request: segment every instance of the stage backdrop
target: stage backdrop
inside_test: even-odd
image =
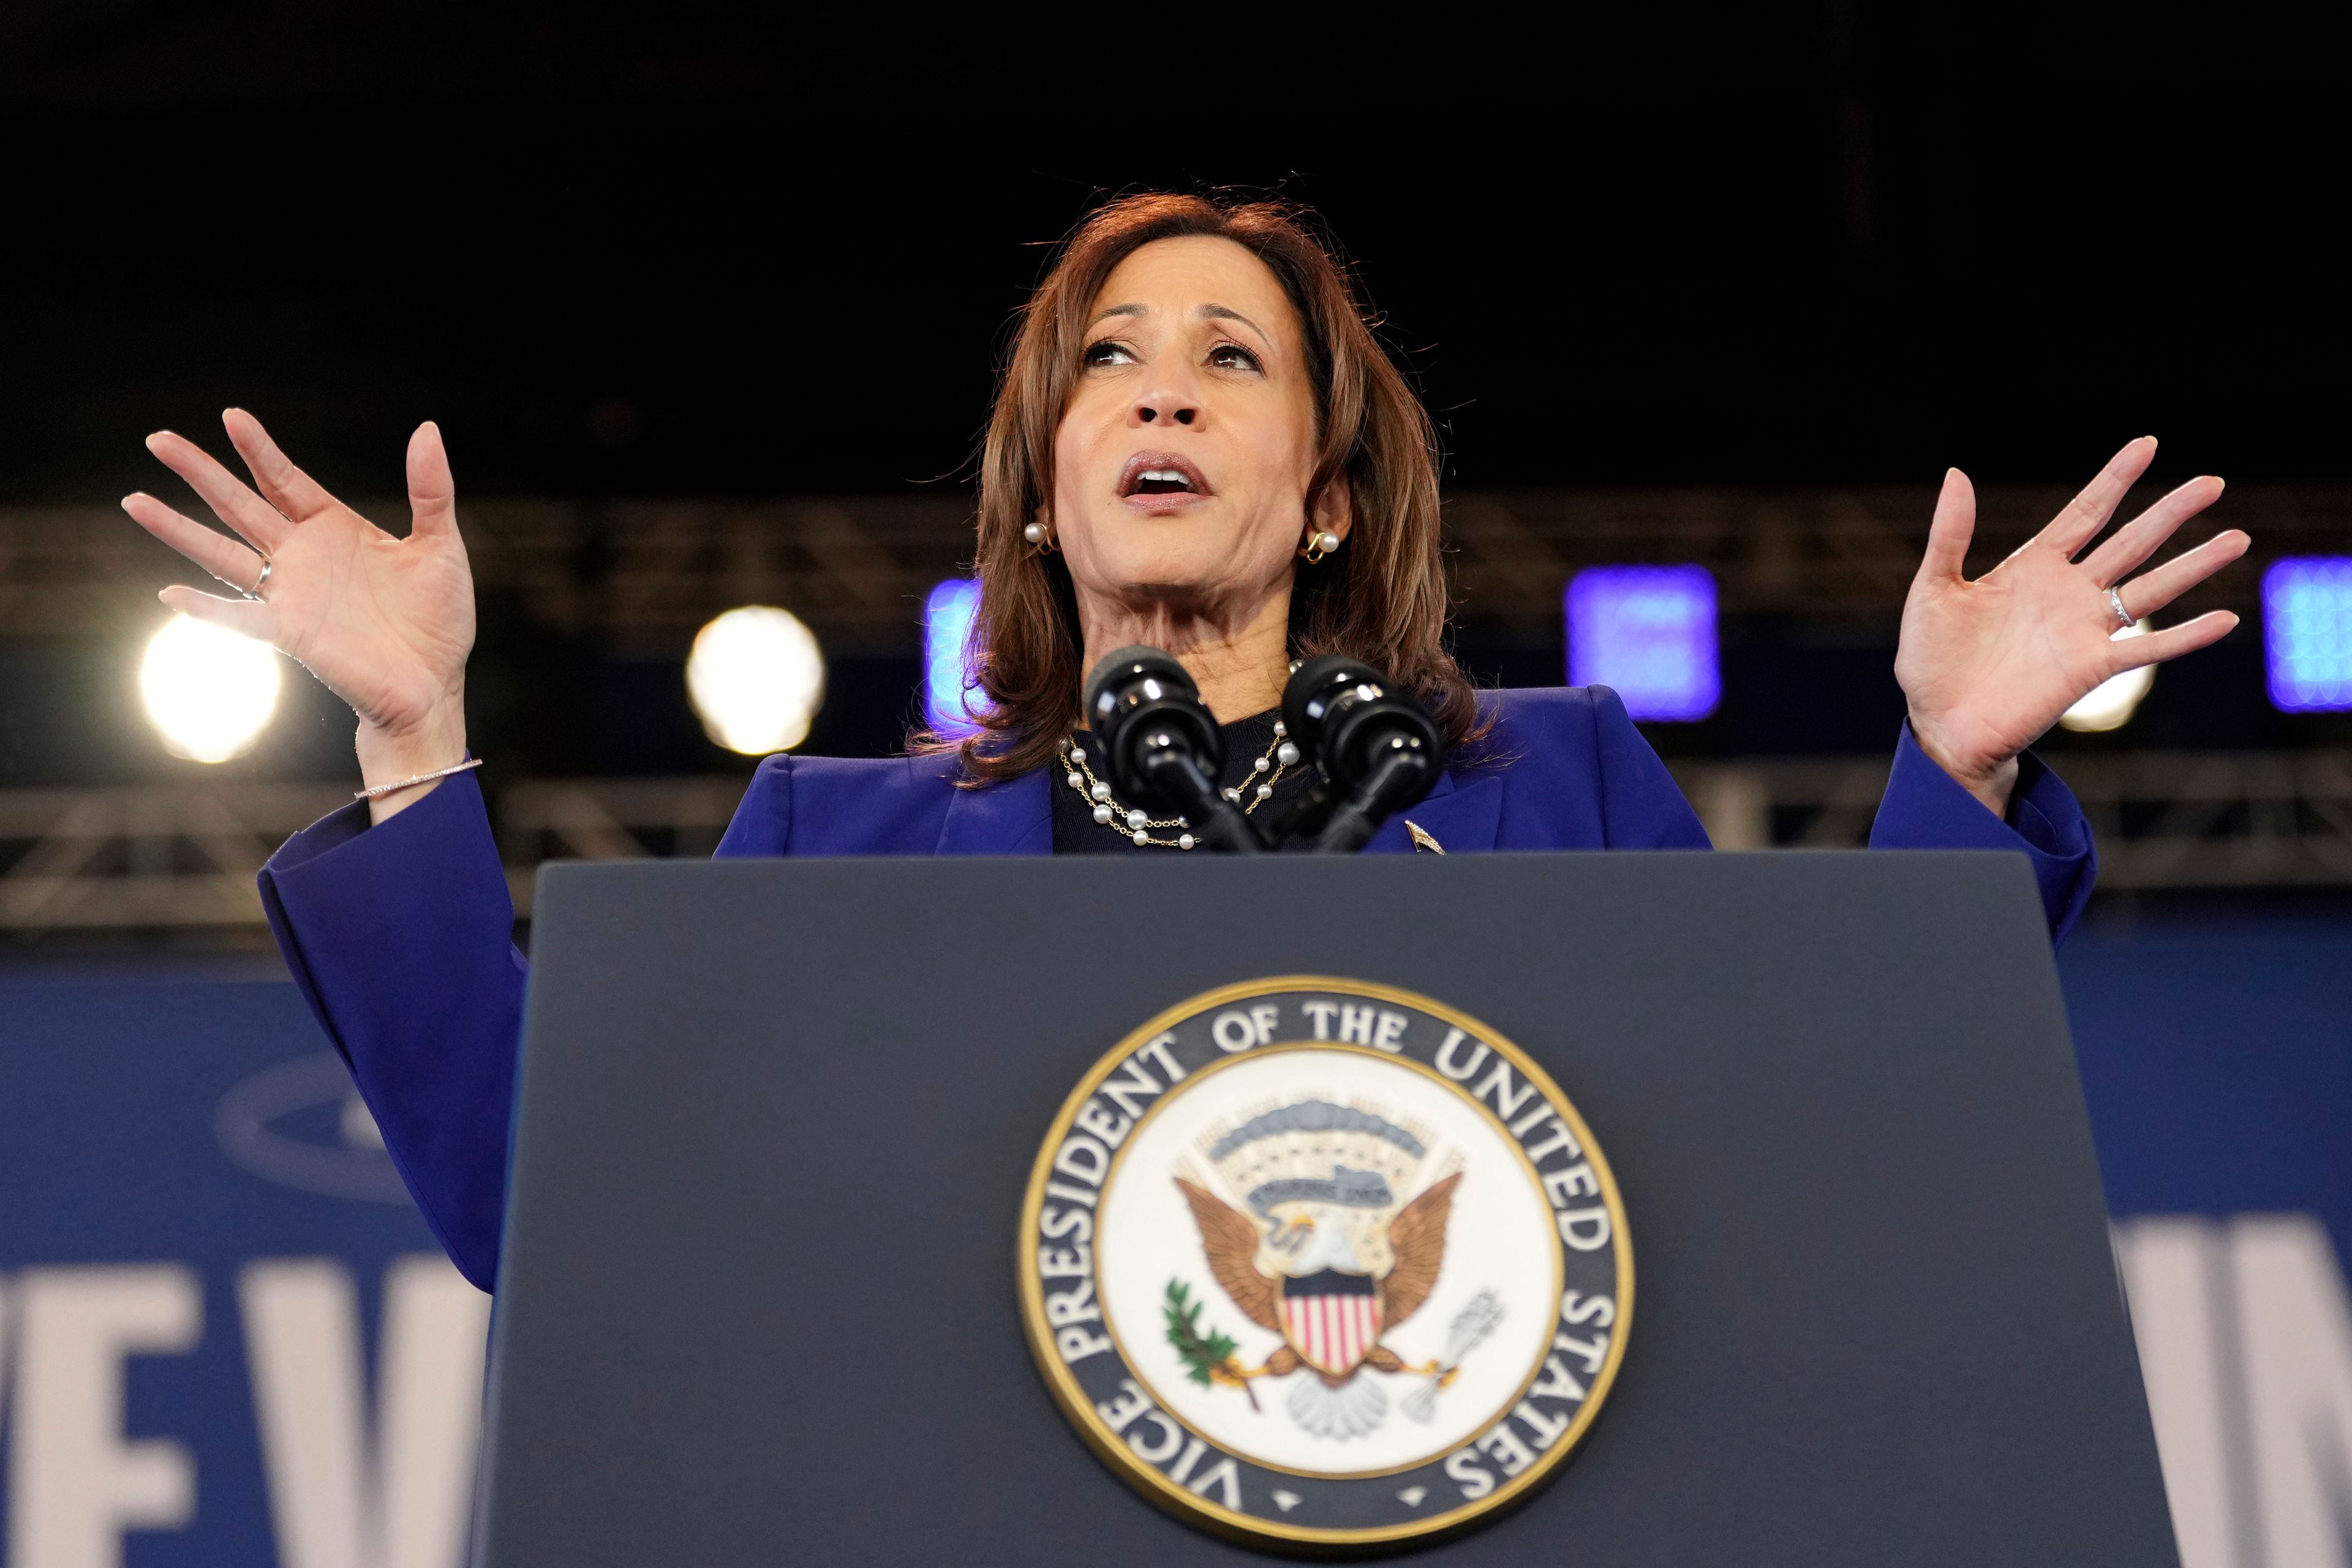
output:
[[[0,968],[0,1503],[9,1568],[283,1564],[287,1568],[453,1568],[461,1560],[488,1303],[442,1261],[325,1041],[283,979],[227,980],[165,962],[89,970],[18,962]],[[2344,924],[2238,923],[2086,930],[2061,960],[2187,1568],[2339,1568],[2352,1489],[2352,1321],[2341,1263],[2352,1248],[2352,935]],[[1954,1172],[1952,1202],[1968,1202],[1966,1172]]]

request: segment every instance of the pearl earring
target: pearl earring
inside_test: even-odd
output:
[[[1310,533],[1300,552],[1310,564],[1318,563],[1340,546],[1341,540],[1335,531],[1326,530]]]
[[[1040,521],[1034,521],[1024,527],[1024,537],[1029,544],[1043,552],[1052,549],[1052,538],[1050,529]]]

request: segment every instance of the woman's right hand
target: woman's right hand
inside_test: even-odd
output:
[[[160,595],[167,607],[270,644],[303,665],[352,708],[359,721],[356,746],[363,777],[370,787],[457,763],[465,756],[464,669],[476,631],[470,568],[454,519],[454,480],[437,426],[425,423],[411,437],[405,464],[414,524],[405,540],[384,531],[340,501],[289,460],[251,415],[233,408],[223,415],[227,435],[252,475],[258,494],[194,444],[169,431],[149,437],[148,448],[192,487],[244,543],[210,529],[142,492],[124,499],[124,509],[142,526],[241,595],[259,580],[265,553],[272,564],[262,599],[215,596],[175,584]],[[372,800],[373,819],[380,822],[429,792],[425,784]]]

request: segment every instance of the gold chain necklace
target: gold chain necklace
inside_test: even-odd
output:
[[[1095,776],[1084,749],[1073,735],[1063,743],[1061,756],[1066,767],[1065,784],[1090,804],[1094,819],[1141,847],[1171,847],[1190,851],[1198,842],[1186,818],[1152,819],[1143,810],[1123,806],[1115,800],[1108,784]],[[1274,786],[1300,758],[1297,746],[1286,740],[1286,723],[1277,720],[1274,726],[1275,745],[1254,760],[1252,771],[1239,785],[1223,788],[1223,795],[1247,815],[1273,795]],[[1180,830],[1174,838],[1153,837],[1153,830]],[[1256,782],[1261,772],[1269,773],[1263,783]]]

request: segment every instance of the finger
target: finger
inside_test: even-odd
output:
[[[2117,589],[2128,613],[2136,619],[2163,609],[2183,593],[2243,555],[2251,545],[2250,534],[2231,529],[2163,563]]]
[[[258,641],[275,645],[277,627],[275,611],[266,602],[226,598],[204,594],[189,587],[175,584],[162,590],[158,596],[168,608]]]
[[[2223,481],[2213,476],[2197,478],[2176,489],[2124,526],[2082,562],[2095,583],[2103,587],[2116,584],[2151,555],[2184,522],[2213,503],[2223,493]]]
[[[2237,626],[2240,618],[2233,611],[2215,610],[2178,626],[2137,637],[2120,638],[2110,645],[2114,650],[2111,674],[2175,658],[2215,643]]]
[[[1955,467],[1948,469],[1933,514],[1927,543],[1916,578],[1959,580],[1973,531],[1976,507],[1972,483]]]
[[[412,537],[455,532],[454,478],[437,424],[427,420],[412,436],[406,457],[407,481],[413,513]]]
[[[147,437],[148,448],[192,487],[223,521],[265,552],[270,552],[291,530],[292,524],[203,449],[174,433],[164,430]]]
[[[231,442],[245,461],[262,493],[280,514],[299,523],[334,505],[334,498],[283,454],[257,418],[240,408],[224,410],[223,422]]]
[[[2059,549],[2071,560],[2104,527],[2121,500],[2151,463],[2157,448],[2156,437],[2143,437],[2125,445],[2097,475],[2042,532],[2039,539]]]
[[[123,509],[142,527],[218,580],[242,591],[257,582],[262,565],[260,554],[242,543],[183,515],[143,491],[122,499]]]

